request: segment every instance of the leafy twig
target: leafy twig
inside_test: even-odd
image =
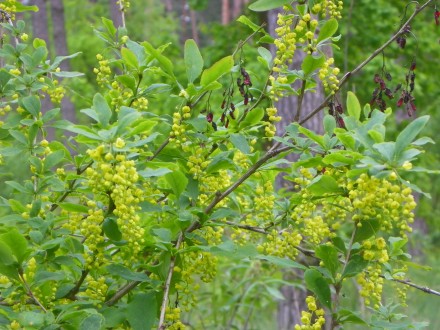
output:
[[[360,70],[370,62],[401,35],[401,34],[405,32],[408,24],[425,8],[435,0],[429,0],[421,6],[417,6],[415,10],[412,14],[395,34],[389,39],[380,47],[373,52],[370,56],[361,63],[354,69],[348,72],[344,75],[340,81],[339,88],[343,86],[350,78],[352,76],[359,72]],[[325,98],[326,99],[305,118],[299,124],[303,124],[315,115],[321,110],[326,107],[328,103],[334,95],[330,95]]]
[[[435,295],[440,296],[440,292],[429,288],[430,287],[422,286],[413,283],[409,280],[403,280],[395,278],[391,278],[393,279],[391,280],[402,284],[407,285],[424,292],[426,293]],[[380,275],[382,278],[387,279],[385,276],[381,275]]]
[[[46,309],[33,293],[31,289],[27,283],[22,273],[20,272],[19,271],[19,276],[25,288],[28,295],[32,300],[35,304],[37,304],[46,314],[47,312],[47,310]]]

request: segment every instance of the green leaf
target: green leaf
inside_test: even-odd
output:
[[[85,319],[84,318],[80,324],[79,329],[82,330],[92,330],[92,329],[96,330],[103,329],[104,327],[105,321],[104,317],[100,314],[90,314],[92,315],[88,315]]]
[[[21,99],[21,106],[28,112],[35,117],[38,117],[41,108],[41,104],[40,100],[37,96],[33,95]]]
[[[139,69],[139,64],[138,60],[136,56],[130,49],[123,47],[121,50],[121,55],[126,65],[137,70]]]
[[[361,221],[361,227],[356,227],[356,232],[354,238],[354,242],[359,242],[369,238],[377,233],[380,227],[380,223],[378,219],[370,219],[372,220],[365,221]]]
[[[156,169],[147,169],[139,171],[138,174],[145,178],[154,177],[159,177],[172,172],[172,170],[168,168],[160,168]]]
[[[209,68],[204,70],[201,77],[201,85],[203,86],[207,86],[214,82],[215,82],[225,74],[229,73],[231,70],[234,64],[233,58],[232,56],[228,56],[221,59],[215,63]]]
[[[348,91],[347,94],[347,111],[349,115],[357,120],[361,119],[360,118],[361,111],[361,107],[358,99],[354,93],[350,91]]]
[[[301,67],[306,77],[322,66],[325,61],[325,60],[324,56],[322,56],[316,57],[311,55],[307,55],[303,61]]]
[[[368,261],[367,261],[361,256],[357,254],[351,257],[344,270],[342,274],[342,278],[353,277],[357,275],[363,271],[368,265]]]
[[[8,231],[0,236],[0,240],[8,245],[12,250],[13,254],[16,258],[17,262],[21,264],[29,253],[28,244],[26,238],[14,228]]]
[[[398,160],[404,149],[412,143],[416,137],[425,126],[430,118],[429,116],[423,116],[416,119],[406,126],[404,130],[398,135],[396,139],[395,150],[395,160]]]
[[[338,322],[342,324],[346,323],[350,323],[361,324],[367,326],[368,326],[368,323],[366,322],[360,317],[351,311],[350,310],[342,309],[338,311],[337,316]]]
[[[115,241],[120,241],[122,238],[122,234],[119,229],[118,225],[115,219],[111,218],[106,218],[103,223],[103,230],[106,236],[112,240]]]
[[[333,278],[335,277],[337,272],[340,265],[336,248],[330,245],[320,245],[315,249],[316,256],[322,260],[325,266],[330,272],[332,274]]]
[[[247,26],[253,30],[254,32],[259,30],[261,27],[258,25],[252,22],[247,16],[243,15],[242,15],[236,20],[239,22]]]
[[[246,139],[243,135],[239,134],[233,134],[230,136],[230,140],[233,145],[243,153],[245,154],[249,154],[251,151],[250,147]]]
[[[22,4],[20,1],[16,1],[15,3],[14,1],[14,11],[17,12],[22,12],[29,11],[38,12],[39,10],[39,8],[37,6],[33,5],[30,6]]]
[[[323,123],[324,129],[326,133],[330,136],[333,134],[334,130],[336,127],[336,121],[334,117],[334,116],[327,114],[324,116]]]
[[[259,47],[258,50],[258,52],[260,55],[263,62],[264,60],[264,64],[266,64],[267,68],[270,69],[272,64],[272,54],[268,49],[263,47]]]
[[[306,267],[299,263],[289,259],[283,258],[267,255],[258,255],[254,257],[256,258],[254,259],[264,260],[272,264],[279,266],[283,268],[295,268],[304,270],[308,269]]]
[[[321,196],[327,193],[341,193],[343,192],[342,188],[340,188],[336,180],[332,176],[326,175],[320,175],[313,179],[310,183],[308,187],[308,188],[314,195]]]
[[[331,37],[337,31],[338,27],[338,23],[336,19],[332,18],[328,20],[321,29],[317,40],[318,43],[322,41]]]
[[[346,164],[351,165],[355,164],[356,160],[361,158],[363,156],[359,154],[354,152],[352,152],[343,150],[339,150],[334,152],[327,155],[322,159],[325,164],[329,164],[335,166],[345,165]]]
[[[252,3],[249,7],[250,10],[257,11],[257,12],[262,11],[266,11],[280,7],[281,7],[290,3],[292,1],[280,0],[257,0],[256,2]]]
[[[65,203],[59,203],[58,205],[64,210],[69,211],[67,212],[72,212],[87,213],[89,209],[87,206],[73,203],[63,202]]]
[[[171,173],[169,173],[164,176],[165,179],[172,190],[176,197],[180,197],[180,196],[185,189],[188,183],[188,179],[186,177],[182,172],[178,171],[174,171]]]
[[[322,147],[325,148],[325,145],[323,137],[302,126],[298,126],[298,131],[308,137],[314,141]]]
[[[133,330],[151,330],[155,323],[157,310],[157,303],[155,294],[152,292],[148,293],[139,293],[135,295],[127,307],[127,319],[130,325]]]
[[[98,120],[99,122],[102,126],[104,128],[108,127],[110,119],[112,115],[112,112],[107,102],[103,96],[99,93],[96,93],[93,99],[93,108],[96,112],[98,116]]]
[[[190,83],[194,82],[200,75],[203,69],[204,61],[198,47],[196,43],[193,39],[189,39],[185,41],[184,52],[184,58],[187,76]]]
[[[107,271],[112,275],[121,277],[122,278],[129,281],[135,281],[146,282],[150,281],[150,279],[147,274],[143,273],[139,273],[131,271],[130,269],[122,265],[118,264],[111,264],[107,266],[106,267]]]
[[[104,17],[101,18],[102,23],[107,30],[107,31],[111,37],[114,37],[116,34],[117,30],[115,26],[114,25],[113,21]]]
[[[169,75],[175,79],[174,73],[173,70],[173,64],[168,58],[163,55],[149,43],[145,41],[141,43],[143,44],[142,45],[150,55],[158,61],[164,71],[165,72]]]
[[[33,192],[33,191],[18,183],[14,181],[5,181],[5,183],[13,188],[18,191],[24,193],[29,194]]]
[[[321,304],[330,309],[331,309],[331,294],[329,285],[321,273],[314,269],[307,269],[304,274],[304,278],[307,288],[315,294]]]
[[[64,157],[64,150],[58,150],[54,152],[53,152],[47,156],[46,157],[44,161],[44,168],[47,170],[49,170],[56,165],[63,161]]]

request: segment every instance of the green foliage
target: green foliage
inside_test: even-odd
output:
[[[1,192],[0,255],[1,325],[7,328],[48,329],[159,328],[184,329],[186,321],[196,328],[207,326],[243,328],[247,325],[273,327],[260,311],[273,309],[274,302],[284,298],[279,289],[283,284],[311,292],[297,327],[322,327],[325,316],[342,326],[353,323],[375,327],[424,327],[425,323],[399,322],[405,315],[395,312],[399,304],[381,305],[384,284],[402,281],[411,263],[406,247],[416,204],[411,192],[421,190],[406,178],[409,173],[430,173],[425,168],[412,166],[431,139],[419,136],[428,123],[428,115],[415,119],[394,138],[390,133],[391,111],[364,107],[353,92],[347,92],[346,114],[335,107],[338,71],[321,47],[338,41],[333,36],[338,28],[338,9],[310,5],[287,6],[277,22],[281,27],[295,17],[298,41],[280,28],[274,41],[277,51],[274,57],[266,48],[238,43],[233,53],[208,60],[194,40],[186,40],[183,57],[176,60],[170,43],[131,40],[125,27],[115,27],[112,21],[103,17],[94,32],[106,50],[94,50],[96,84],[89,84],[79,124],[57,119],[61,109],[41,109],[43,96],[59,102],[66,91],[58,86],[58,76],[81,83],[78,72],[61,72],[60,63],[79,54],[48,59],[46,45],[40,40],[18,40],[1,48],[0,56],[5,65],[0,71],[1,102],[0,157],[5,189]],[[276,136],[277,109],[275,105],[278,98],[315,92],[318,81],[327,84],[330,102],[324,121],[325,134],[319,134],[296,122],[289,124],[284,135]],[[372,310],[369,315],[359,315],[359,307],[346,306],[340,299],[352,280],[358,281],[359,293]],[[288,69],[292,43],[308,52],[299,70]],[[257,1],[249,7],[258,12],[277,7],[287,2]],[[48,130],[57,129],[60,134],[75,133],[73,137],[60,141],[48,139]],[[4,26],[12,36],[23,36],[24,22]],[[268,36],[243,15],[239,20],[258,36]],[[276,190],[275,179],[281,171],[291,188]],[[282,277],[290,271],[299,278],[295,282]],[[197,301],[209,300],[209,311]],[[298,160],[290,161],[284,157],[296,153]],[[319,21],[313,22],[310,14],[321,14]],[[320,35],[313,37],[317,25],[321,27]],[[20,176],[6,173],[11,168]]]

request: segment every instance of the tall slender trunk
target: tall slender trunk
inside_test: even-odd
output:
[[[54,35],[53,37],[56,54],[65,56],[69,54],[67,47],[66,32],[65,25],[64,6],[62,0],[51,0],[51,11],[52,15],[53,31]],[[76,120],[76,116],[75,109],[73,104],[68,97],[64,97],[61,104],[62,114],[63,118],[73,122],[77,121]],[[66,71],[70,71],[70,64],[68,60],[64,60],[60,65],[61,70]]]
[[[230,21],[230,7],[229,0],[222,0],[222,11],[221,22],[223,25],[227,25]]]

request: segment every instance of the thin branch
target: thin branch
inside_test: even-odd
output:
[[[87,270],[83,270],[80,278],[76,284],[65,296],[67,299],[74,300],[76,295],[79,291],[88,274],[89,274],[89,269],[85,269]]]
[[[395,278],[394,278],[391,280],[402,284],[407,285],[424,292],[426,293],[435,295],[440,296],[440,292],[429,288],[430,287],[422,286],[413,283],[409,280],[403,280]],[[384,277],[386,276],[380,275],[381,278],[388,279]]]
[[[241,48],[256,34],[262,29],[265,27],[266,23],[262,23],[264,24],[261,24],[257,30],[256,30],[251,34],[243,41],[240,41],[237,46],[232,55],[233,58]]]
[[[125,17],[125,10],[123,2],[123,0],[117,0],[117,4],[119,4],[119,9],[121,13],[121,19],[122,27],[126,28]]]
[[[19,272],[19,277],[21,280],[26,290],[28,295],[36,305],[38,305],[46,314],[47,312],[47,310],[46,309],[33,293],[31,289],[27,283],[22,273]]]
[[[294,120],[294,122],[299,122],[300,117],[301,113],[302,107],[305,91],[306,84],[306,80],[302,80],[300,93],[297,99],[297,111]]]
[[[104,303],[108,306],[112,306],[113,305],[128,293],[138,285],[142,282],[140,281],[133,281],[128,283],[119,290],[108,300]]]
[[[9,13],[4,10],[0,9],[0,13],[2,17],[3,16],[12,27],[14,26],[12,20],[11,15]],[[18,45],[19,42],[17,37],[15,36],[14,35],[15,45]]]
[[[165,285],[165,289],[164,294],[162,301],[161,309],[158,327],[158,330],[164,330],[165,328],[165,317],[166,309],[168,302],[170,288],[176,259],[176,255],[173,255],[170,262],[169,269]],[[175,245],[176,252],[179,249],[184,237],[184,233],[180,233],[180,234]]]
[[[425,8],[435,0],[429,0],[421,6],[416,7],[415,11],[412,14],[396,33],[389,39],[383,45],[377,49],[366,59],[361,63],[354,69],[346,73],[342,78],[338,86],[340,88],[354,75],[370,62],[401,35],[401,34],[405,32],[406,26]],[[303,124],[315,115],[321,110],[326,107],[328,103],[334,95],[330,95],[326,97],[324,101],[316,108],[305,118],[299,124]]]

